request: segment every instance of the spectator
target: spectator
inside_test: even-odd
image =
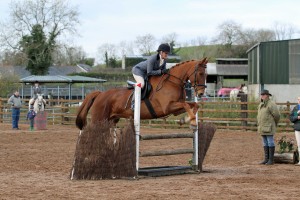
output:
[[[300,97],[298,97],[298,104],[295,106],[290,114],[290,118],[289,116],[291,122],[295,124],[294,125],[293,127],[295,132],[295,136],[297,144],[299,154],[297,155],[300,155]],[[297,164],[294,165],[300,166],[300,158],[299,161]]]
[[[265,158],[260,164],[272,165],[274,162],[274,156],[275,148],[274,139],[274,135],[276,131],[276,127],[278,124],[280,118],[280,114],[276,104],[270,99],[271,94],[270,94],[268,90],[262,90],[261,93],[261,102],[258,107],[257,121],[258,127],[258,133],[262,136]]]
[[[34,106],[30,105],[30,109],[27,114],[27,118],[25,119],[29,120],[30,124],[30,126],[29,130],[32,131],[34,130],[34,119],[36,115],[35,110],[34,112],[33,107]]]
[[[15,91],[13,95],[9,98],[8,103],[9,104],[11,104],[12,110],[12,128],[15,130],[19,130],[18,121],[19,123],[20,114],[20,110],[22,106],[22,102],[18,91]]]

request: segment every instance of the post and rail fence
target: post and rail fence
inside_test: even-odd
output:
[[[198,117],[198,121],[202,123],[209,122],[214,124],[219,129],[253,130],[254,132],[257,128],[256,123],[256,119],[258,102],[240,102],[218,101],[198,101],[199,106]],[[47,125],[75,125],[76,113],[81,100],[47,99],[47,103],[46,110],[48,114],[47,121]],[[181,126],[177,123],[181,116],[168,116],[170,117],[150,120],[141,120],[141,127],[156,128],[173,128],[175,129],[188,128],[189,124]],[[281,117],[277,131],[280,132],[286,132],[293,131],[292,123],[289,120],[290,111],[296,103],[284,102],[278,102],[276,103],[280,110]],[[11,123],[11,108],[9,104],[7,104],[7,98],[0,98],[0,123]],[[28,109],[28,103],[29,99],[23,99],[23,106],[21,111],[19,124],[27,124],[26,117]],[[121,126],[126,123],[126,119],[121,119],[117,126]]]

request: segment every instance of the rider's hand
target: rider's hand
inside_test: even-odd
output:
[[[161,71],[162,74],[167,74],[169,71],[169,69],[164,69],[162,70]]]

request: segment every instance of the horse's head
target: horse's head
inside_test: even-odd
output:
[[[248,92],[247,86],[245,85],[241,88],[241,92],[243,92],[245,94],[249,93]]]
[[[44,104],[43,95],[41,94],[37,94],[37,99],[36,100],[39,111],[40,110],[42,109]]]
[[[191,86],[194,87],[196,95],[195,93],[195,95],[199,97],[201,96],[205,93],[206,83],[207,72],[206,69],[206,65],[209,59],[205,58],[204,59],[196,63],[193,70],[191,71],[190,72],[188,77],[191,83]]]

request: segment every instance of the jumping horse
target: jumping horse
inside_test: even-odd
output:
[[[195,90],[195,95],[200,96],[204,94],[206,86],[206,65],[209,59],[205,58],[201,60],[192,60],[183,62],[171,67],[168,73],[161,76],[150,76],[148,80],[152,87],[151,91],[148,98],[156,114],[156,118],[164,117],[173,114],[174,116],[187,112],[188,116],[181,120],[182,123],[190,122],[191,127],[196,126],[196,113],[198,110],[198,104],[194,102],[185,102],[186,95],[185,94],[185,85],[189,79],[192,86]],[[120,118],[133,118],[134,112],[130,109],[130,105],[132,94],[132,90],[125,88],[116,88],[108,90],[104,92],[96,91],[88,94],[79,108],[77,114],[76,121],[76,125],[81,131],[87,124],[87,116],[90,110],[91,119],[89,123],[95,123],[107,120],[116,124]],[[141,108],[140,119],[152,119],[154,118],[143,99],[141,102]]]

